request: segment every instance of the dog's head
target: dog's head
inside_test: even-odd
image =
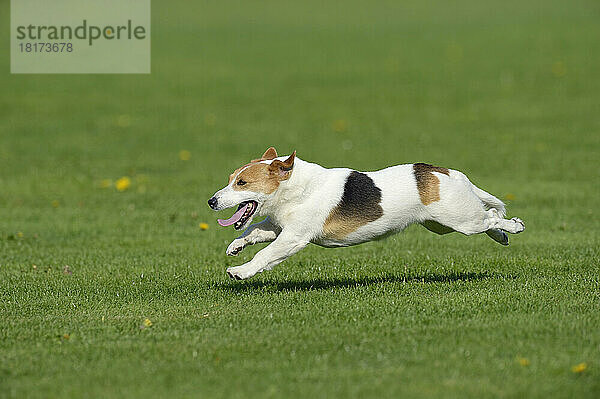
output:
[[[280,160],[275,149],[271,146],[261,157],[235,170],[229,177],[228,185],[214,194],[208,201],[209,206],[216,211],[236,206],[237,210],[231,218],[225,220],[219,219],[218,221],[221,226],[228,226],[233,225],[236,230],[242,229],[251,223],[254,215],[270,197],[274,195],[279,187],[281,182],[289,179],[293,170],[296,151],[284,160]]]

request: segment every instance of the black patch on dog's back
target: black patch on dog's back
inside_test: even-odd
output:
[[[377,187],[371,178],[365,174],[356,171],[352,171],[347,178],[344,188],[344,192],[341,200],[336,209],[342,217],[363,220],[368,222],[376,220],[383,215],[383,211],[380,205],[381,197],[381,189]]]
[[[337,206],[332,209],[325,222],[323,228],[323,236],[330,239],[342,240],[348,235],[367,223],[372,222],[380,218],[383,214],[383,210],[380,204],[381,198],[381,189],[377,187],[372,179],[365,174],[353,170],[346,178],[343,195]]]

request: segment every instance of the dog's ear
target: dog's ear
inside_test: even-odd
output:
[[[269,165],[269,172],[277,176],[282,180],[288,179],[291,174],[294,164],[296,152],[295,150],[285,161],[275,160]]]
[[[267,160],[271,160],[277,158],[278,156],[276,151],[274,147],[269,147],[262,156],[261,159]]]
[[[253,163],[260,162],[264,160],[271,160],[277,158],[277,153],[274,147],[269,147],[265,152],[259,159],[254,159],[250,162]]]

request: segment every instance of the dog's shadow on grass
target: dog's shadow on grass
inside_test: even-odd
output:
[[[371,277],[367,276],[324,279],[320,278],[308,280],[272,281],[265,280],[231,281],[218,286],[222,288],[236,292],[267,291],[307,291],[362,287],[390,283],[409,283],[413,282],[430,283],[448,283],[460,281],[467,282],[498,278],[516,278],[513,276],[507,276],[486,272],[462,272],[452,271],[446,274],[408,274],[396,275],[388,274]]]

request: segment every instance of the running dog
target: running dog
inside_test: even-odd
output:
[[[444,234],[456,231],[466,235],[484,233],[502,245],[508,245],[508,233],[516,234],[524,231],[524,224],[519,218],[505,219],[505,207],[502,201],[472,184],[466,176],[459,171],[422,163],[398,165],[372,172],[360,172],[345,168],[327,169],[317,164],[304,161],[297,157],[295,150],[290,156],[280,157],[272,146],[261,157],[235,170],[229,177],[229,184],[208,200],[209,207],[217,211],[237,206],[237,210],[231,218],[217,221],[222,226],[233,226],[237,230],[247,229],[227,247],[226,253],[233,257],[249,245],[264,242],[273,242],[258,252],[252,260],[240,266],[228,268],[227,273],[234,279],[247,279],[265,270],[269,270],[311,243],[326,247],[341,247],[359,244],[402,231],[411,224],[418,223],[437,234]],[[268,216],[263,221],[250,225],[255,216]]]

